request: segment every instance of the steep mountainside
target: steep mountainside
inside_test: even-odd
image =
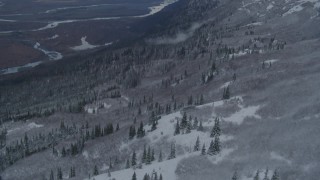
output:
[[[3,76],[0,85],[1,150],[0,159],[1,177],[7,180],[20,179],[79,179],[102,180],[107,179],[126,180],[130,179],[147,180],[163,179],[168,180],[226,180],[230,179],[250,180],[266,179],[277,180],[317,180],[320,174],[320,145],[319,138],[320,114],[320,62],[320,33],[319,0],[218,0],[181,0],[167,8],[171,13],[167,21],[159,21],[158,27],[152,30],[141,39],[87,55],[80,55],[65,61],[43,66],[19,75]],[[167,15],[165,10],[145,20],[150,21]]]

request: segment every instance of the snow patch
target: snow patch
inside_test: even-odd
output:
[[[51,37],[47,38],[47,40],[52,40],[58,38],[59,36],[60,35],[56,34]]]
[[[87,151],[83,151],[82,155],[87,159],[89,158],[89,155]]]
[[[85,36],[81,38],[81,45],[72,47],[72,49],[76,51],[80,51],[84,50],[91,49],[98,47],[99,46],[93,45],[92,45],[86,41],[86,38],[88,37]]]
[[[145,17],[153,15],[159,12],[165,8],[166,7],[178,1],[179,0],[164,0],[160,5],[156,5],[156,6],[149,7],[150,12],[149,13],[144,15],[136,16],[134,17]]]
[[[171,180],[176,180],[177,178],[175,172],[177,166],[180,161],[184,158],[190,157],[190,154],[187,155],[178,157],[174,159],[168,160],[162,161],[164,162],[152,163],[151,165],[145,166],[144,165],[142,169],[131,169],[133,168],[121,170],[113,172],[111,172],[111,177],[108,176],[108,173],[102,174],[91,178],[90,180],[94,180],[92,179],[99,180],[113,179],[120,180],[127,180],[132,179],[132,176],[135,171],[138,180],[139,179],[143,179],[143,177],[146,173],[150,174],[154,171],[156,171],[158,175],[158,178],[161,173],[164,179]]]
[[[274,5],[273,4],[269,4],[267,7],[267,11],[271,11],[269,10],[273,9]]]
[[[233,81],[230,81],[225,83],[219,88],[222,89],[226,88],[231,85]]]
[[[45,125],[39,124],[37,124],[33,122],[32,122],[28,124],[29,129],[38,128],[42,127]]]
[[[284,162],[290,165],[292,162],[279,154],[275,152],[271,152],[270,155],[271,159],[272,159]]]
[[[221,162],[228,156],[233,152],[236,150],[233,148],[229,148],[227,149],[222,149],[222,150],[219,154],[215,156],[209,157],[214,164],[217,164]]]
[[[258,118],[256,119],[261,119],[261,117],[255,113],[262,107],[258,106],[251,106],[245,107],[241,104],[239,104],[240,110],[236,112],[230,116],[228,117],[224,117],[222,121],[229,122],[239,125],[243,123],[245,119],[245,118],[249,117]]]
[[[62,54],[58,52],[54,51],[49,51],[44,49],[40,47],[40,43],[37,42],[34,46],[34,49],[36,49],[42,52],[49,57],[50,60],[59,60],[63,58]]]
[[[271,63],[272,64],[280,60],[276,59],[270,59],[272,60],[267,60],[263,62],[266,63],[270,64]]]

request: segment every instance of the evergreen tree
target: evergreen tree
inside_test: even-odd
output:
[[[178,119],[175,127],[175,131],[174,135],[176,135],[180,134],[180,127]]]
[[[111,173],[109,168],[108,171],[108,177],[111,177]]]
[[[200,149],[200,140],[198,135],[194,148],[194,151],[199,151]]]
[[[156,171],[154,170],[153,170],[151,178],[153,180],[158,180],[158,176]]]
[[[136,174],[135,171],[132,177],[132,180],[137,180]]]
[[[54,175],[53,170],[51,170],[49,180],[54,180]]]
[[[204,143],[201,151],[201,155],[206,155],[206,148]]]
[[[223,94],[223,98],[224,100],[229,99],[230,99],[230,89],[228,85],[224,90]]]
[[[256,175],[255,175],[253,180],[260,180],[259,173],[260,175],[259,169],[256,173]]]
[[[171,145],[170,155],[168,159],[172,159],[176,158],[176,152],[175,145],[173,142]]]
[[[130,167],[130,162],[128,158],[126,162],[126,167],[124,168],[129,169]]]
[[[277,171],[278,170],[275,170],[273,175],[271,179],[272,180],[280,180],[280,177]]]
[[[220,123],[218,116],[216,119],[215,117],[215,123],[213,128],[212,129],[210,137],[220,136],[221,132],[220,125]]]
[[[162,174],[160,174],[159,180],[163,180]]]
[[[237,170],[232,177],[232,180],[237,180],[238,179]]]
[[[155,156],[153,155],[155,155],[154,150],[153,148],[151,151],[151,162],[155,160]]]
[[[219,136],[215,136],[214,142],[214,146],[215,154],[218,154],[219,153],[221,148]]]
[[[158,162],[162,162],[163,160],[162,155],[162,151],[160,149],[159,155]]]
[[[117,123],[116,127],[116,131],[119,131],[120,127],[119,128],[119,123]]]
[[[143,124],[143,122],[140,122],[140,126],[137,131],[137,137],[140,138],[145,136],[145,132]]]
[[[203,105],[204,103],[204,97],[202,93],[200,96],[199,105]]]
[[[65,157],[66,155],[66,151],[64,146],[62,149],[62,157]]]
[[[201,120],[198,128],[198,131],[204,131],[203,124],[202,126],[202,122]]]
[[[269,180],[268,173],[269,172],[268,167],[265,172],[265,176],[264,176],[263,180]]]
[[[153,120],[152,124],[151,131],[153,131],[157,129],[157,121],[155,120]]]
[[[27,134],[25,134],[24,140],[24,144],[25,148],[24,146],[25,150],[25,156],[29,156],[30,155],[29,144],[29,140]]]
[[[93,175],[95,176],[99,175],[99,173],[97,165],[94,166]]]
[[[198,124],[199,122],[196,116],[193,123],[193,129],[198,129]]]
[[[133,139],[136,134],[135,126],[131,126],[129,130],[129,138],[130,140]]]
[[[143,178],[143,180],[150,180],[150,176],[146,173]]]
[[[70,170],[69,178],[75,177],[75,167],[71,167]]]
[[[133,151],[131,163],[132,167],[134,167],[138,164],[137,163],[136,160],[137,162],[136,155],[135,151]]]
[[[208,149],[208,150],[207,154],[212,156],[213,155],[217,154],[216,153],[213,140],[212,140]]]
[[[191,121],[192,120],[189,120],[186,127],[186,132],[187,134],[191,133],[192,126]]]
[[[109,164],[109,169],[112,169],[113,167],[112,162],[110,157]]]
[[[147,155],[146,164],[151,164],[151,149],[149,145],[147,152]]]
[[[63,175],[62,172],[61,168],[59,167],[57,170],[57,180],[62,180]]]
[[[188,123],[187,119],[187,115],[185,111],[184,113],[181,121],[180,128],[182,129],[186,128],[186,127]]]
[[[144,145],[144,148],[141,162],[144,163],[146,163],[147,159],[147,152],[146,145]]]

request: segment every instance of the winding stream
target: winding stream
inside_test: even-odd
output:
[[[65,24],[79,22],[93,21],[112,20],[124,18],[142,18],[150,16],[155,14],[159,12],[166,7],[178,1],[179,0],[165,0],[160,4],[155,6],[149,7],[150,12],[144,15],[133,16],[115,17],[99,17],[87,19],[70,20],[66,20],[50,22],[45,26],[37,29],[31,30],[9,31],[0,31],[0,34],[8,34],[16,32],[39,31],[56,28],[57,27],[61,24]],[[3,74],[9,74],[16,73],[24,69],[32,68],[37,66],[45,62],[46,61],[38,61],[36,62],[30,63],[20,66],[13,67],[0,70],[0,75]],[[61,53],[54,51],[50,51],[45,49],[41,47],[40,43],[36,42],[36,43],[33,48],[42,52],[46,55],[47,55],[50,61],[59,60],[63,58],[63,56]],[[90,49],[98,47],[102,47],[100,46],[91,45],[87,43],[85,38],[84,36],[81,40],[82,44],[79,46],[74,47],[71,49],[78,50]],[[70,9],[74,9],[88,7],[93,7],[102,6],[100,5],[91,5],[89,6],[64,7],[48,10],[44,13],[49,13]],[[0,19],[0,21],[13,22],[17,22],[14,20]],[[112,44],[113,43],[108,43],[104,45],[101,46],[107,46]],[[104,5],[111,5],[109,4],[101,4]],[[0,8],[1,6],[1,1],[0,3]],[[16,14],[19,15],[21,14]],[[6,15],[1,15],[4,16]]]

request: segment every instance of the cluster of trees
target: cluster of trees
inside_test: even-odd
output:
[[[199,122],[197,118],[198,117],[192,118],[190,115],[188,120],[187,115],[185,111],[181,120],[182,121],[177,120],[175,127],[174,135],[182,134],[187,133],[191,133],[192,129],[193,130],[203,131],[203,126],[201,121]]]
[[[213,62],[212,63],[209,70],[207,72],[203,72],[201,76],[201,82],[202,84],[206,84],[210,82],[212,79],[213,81],[214,76],[218,74],[218,70],[216,66],[216,64],[217,63]]]
[[[7,135],[7,130],[5,127],[4,129],[0,131],[0,149],[4,147],[6,145]]]
[[[219,118],[217,118],[216,117],[214,126],[212,129],[210,136],[212,138],[214,138],[214,140],[211,140],[208,150],[206,150],[206,147],[204,142],[201,151],[201,155],[205,155],[207,154],[212,156],[218,154],[221,150],[220,137],[219,139],[221,132]],[[198,136],[194,146],[194,151],[200,151],[200,139]]]
[[[280,180],[280,176],[278,171],[277,169],[275,170],[274,171],[272,176],[271,179],[269,177],[269,171],[267,168],[266,171],[265,171],[262,179],[260,176],[260,170],[259,170],[256,172],[254,178],[253,176],[253,180],[276,180]],[[234,180],[238,180],[239,178],[239,174],[238,176],[237,170],[233,175],[231,179]]]
[[[74,156],[82,152],[84,148],[86,141],[97,138],[97,137],[106,136],[114,133],[113,125],[109,122],[103,129],[99,124],[91,128],[91,134],[89,129],[90,129],[88,122],[80,127],[78,127],[74,124],[71,126],[65,124],[62,120],[58,129],[52,129],[47,135],[40,133],[36,135],[30,136],[26,133],[20,140],[13,143],[7,144],[3,147],[5,148],[3,153],[0,153],[0,159],[2,163],[0,163],[0,170],[2,170],[16,162],[21,159],[31,155],[51,148],[53,155],[64,157],[69,155]],[[60,152],[55,147],[58,142],[68,138],[76,138],[75,143],[70,144],[69,148],[63,147]],[[116,125],[116,131],[120,130],[119,129],[119,124]]]
[[[228,85],[225,89],[224,87],[223,96],[222,94],[222,99],[225,100],[230,99],[231,95],[230,94],[230,88]]]
[[[203,94],[199,94],[201,95],[199,96],[194,100],[193,96],[191,94],[188,98],[187,105],[200,105],[204,104],[204,98]]]
[[[134,167],[139,167],[141,168],[143,164],[148,165],[152,164],[156,159],[155,157],[155,153],[154,149],[149,146],[148,149],[145,145],[142,154],[140,164],[137,159],[137,155],[135,151],[133,151],[130,161],[128,158],[126,161],[125,168],[127,169],[131,167],[136,168]],[[173,143],[171,144],[170,153],[167,160],[176,158],[176,151],[175,144]],[[158,156],[158,162],[162,162],[163,160],[163,154],[161,150],[160,149]]]
[[[158,174],[154,169],[153,171],[150,176],[148,173],[145,174],[142,180],[163,180],[162,174],[160,173],[159,177]],[[132,180],[137,180],[136,174],[134,171],[134,174],[132,176]]]

